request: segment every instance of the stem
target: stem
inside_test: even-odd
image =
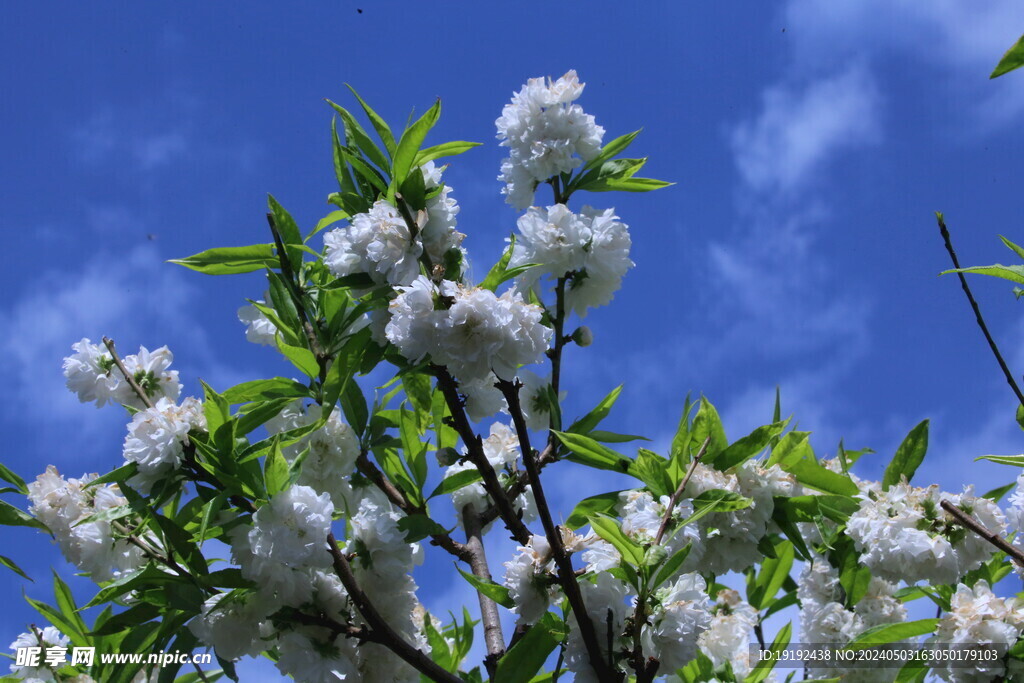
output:
[[[654,540],[655,546],[660,544],[669,523],[673,511],[678,500],[692,476],[696,467],[706,452],[710,442],[710,435],[704,441],[698,452],[691,462],[687,472],[677,488],[670,497],[669,503]]]
[[[525,465],[540,518],[558,571],[559,581],[574,613],[591,663],[600,682],[622,680],[604,660],[593,623],[586,609],[569,554],[565,550],[560,533],[553,521],[540,480],[540,469],[530,444],[529,435],[519,400],[519,390],[521,385],[500,379],[497,385],[504,395],[518,435]]]
[[[117,352],[113,341],[107,337],[103,337],[102,341],[110,353],[115,364],[124,376],[126,381],[147,408],[153,408],[154,404],[150,398],[142,388],[137,383],[131,373],[128,372]]]
[[[497,475],[484,454],[481,439],[473,430],[464,411],[455,380],[445,367],[436,368],[437,383],[452,414],[453,425],[468,450],[469,458],[481,473],[485,489],[497,507],[500,516],[515,540],[522,545],[527,545],[532,534],[522,521],[513,504],[498,479]]]
[[[492,680],[496,673],[498,661],[505,652],[504,639],[497,604],[478,589],[478,597],[484,629],[485,641],[488,653],[484,663],[489,676]],[[478,516],[471,505],[466,505],[462,512],[463,521],[467,538],[466,547],[470,555],[469,563],[475,577],[489,583],[492,579],[486,558],[481,524]]]
[[[359,612],[379,641],[402,659],[431,680],[443,683],[464,683],[462,679],[442,668],[421,651],[415,648],[394,631],[378,612],[360,586],[345,555],[340,550],[333,532],[327,536],[328,549],[331,554],[335,571]]]
[[[952,516],[957,523],[978,535],[1000,550],[1004,552],[1014,560],[1018,566],[1024,567],[1024,553],[1007,542],[999,534],[989,530],[972,517],[951,503],[947,500],[943,500],[940,504],[943,509]]]
[[[987,327],[977,303],[962,272],[956,272],[963,290],[975,315],[977,323],[985,337],[991,350],[997,361],[1008,383],[1022,406],[1024,406],[1024,395],[1015,380]],[[945,224],[944,219],[941,213],[937,213],[938,224],[948,253],[955,268],[959,271],[961,267],[951,241],[950,234]]]

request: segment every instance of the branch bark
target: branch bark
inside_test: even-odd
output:
[[[488,653],[484,662],[489,677],[493,679],[497,669],[498,662],[505,651],[504,640],[497,603],[478,590],[478,597],[484,629],[485,642]],[[470,504],[461,511],[467,539],[466,546],[469,556],[469,563],[474,576],[486,582],[492,581],[485,552],[482,529],[479,518]]]
[[[951,503],[947,499],[940,502],[942,508],[954,518],[957,523],[973,532],[1012,558],[1020,567],[1024,567],[1024,553],[1010,544],[999,534],[988,529],[972,517]]]
[[[575,616],[587,651],[589,660],[601,683],[618,681],[622,679],[604,659],[594,625],[587,612],[571,560],[563,545],[561,535],[552,518],[540,480],[540,471],[535,454],[530,445],[529,433],[519,400],[519,385],[506,380],[499,380],[498,387],[504,395],[518,435],[525,465],[540,518],[558,571],[559,581]]]

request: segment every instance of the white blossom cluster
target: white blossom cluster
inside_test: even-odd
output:
[[[603,656],[608,656],[608,645],[610,641],[614,652],[629,647],[629,643],[622,635],[626,619],[633,610],[627,605],[628,591],[627,586],[607,572],[599,572],[590,579],[579,581],[580,591],[587,610],[587,614],[593,624]],[[574,673],[574,680],[580,683],[596,683],[598,679],[592,667],[583,641],[575,614],[571,614],[567,620],[570,628],[565,650],[565,662],[567,669]]]
[[[40,630],[34,630],[20,634],[9,646],[9,651],[16,652],[22,648],[41,648],[44,653],[47,648],[68,648],[70,644],[70,639],[53,626],[48,626]],[[47,666],[42,654],[38,666],[29,666],[12,663],[9,668],[15,680],[26,680],[32,683],[58,680],[55,674],[55,670]]]
[[[509,265],[515,267],[536,264],[521,275],[518,279],[524,288],[534,286],[541,277],[548,276],[554,279],[570,276],[565,297],[567,306],[583,317],[589,309],[608,304],[621,285],[622,278],[635,264],[629,258],[631,243],[628,226],[618,220],[613,209],[599,210],[585,205],[578,215],[563,204],[546,207],[531,207],[516,221],[519,231]]]
[[[282,453],[290,464],[308,448],[308,452],[302,462],[297,484],[310,487],[319,493],[328,493],[335,509],[342,510],[356,505],[349,478],[355,469],[360,450],[358,439],[352,429],[338,417],[338,411],[333,411],[325,425],[313,432],[304,436],[293,444],[282,446]],[[265,427],[271,435],[307,426],[318,421],[315,411],[305,411],[302,401],[298,400],[289,405],[278,415],[266,422]]]
[[[973,496],[973,487],[966,487],[962,494],[943,493],[934,485],[927,488],[913,487],[905,483],[899,483],[880,493],[869,492],[861,495],[860,507],[847,522],[846,531],[854,541],[863,563],[871,569],[873,574],[891,581],[954,583],[966,573],[978,567],[993,555],[994,549],[986,540],[956,524],[950,515],[939,505],[944,499],[965,510],[987,529],[1000,534],[1006,531],[1006,519],[993,500]]]
[[[758,621],[758,613],[751,605],[742,599],[737,591],[730,589],[722,589],[718,593],[711,609],[711,620],[706,629],[700,636],[698,642],[701,650],[712,662],[716,668],[729,664],[734,674],[741,679],[751,671],[749,644],[751,640],[751,633]]]
[[[542,311],[538,306],[525,302],[520,294],[511,288],[500,296],[486,289],[465,286],[445,279],[437,288],[427,277],[419,276],[408,287],[398,287],[399,295],[389,304],[391,318],[386,327],[386,336],[411,362],[420,362],[429,355],[433,362],[447,366],[458,379],[465,382],[488,377],[492,371],[499,377],[507,379],[514,377],[519,366],[538,362],[548,347],[553,330],[541,323]],[[441,299],[448,303],[447,307],[441,306]]]
[[[795,478],[776,465],[765,468],[756,460],[747,460],[733,472],[723,472],[701,463],[696,465],[684,491],[687,497],[694,498],[705,492],[718,489],[738,494],[753,500],[749,507],[729,512],[716,512],[705,516],[698,521],[706,548],[701,560],[703,570],[719,575],[728,571],[742,571],[759,561],[762,555],[757,546],[769,529],[774,508],[773,496],[792,496],[796,485]]]
[[[206,430],[206,421],[201,402],[192,397],[186,398],[180,405],[163,396],[150,408],[137,412],[128,426],[128,433],[124,441],[123,454],[126,462],[138,464],[138,472],[128,482],[146,495],[151,491],[152,487],[180,467],[184,456],[184,445],[191,429]]]
[[[65,479],[52,465],[28,485],[29,512],[50,530],[66,559],[97,582],[107,581],[144,564],[143,552],[123,538],[116,538],[110,522],[102,520],[83,521],[89,517],[127,504],[127,500],[121,496],[117,486],[111,484],[88,486],[90,482],[97,478],[97,474],[85,475],[79,479]]]
[[[75,393],[82,403],[95,402],[98,408],[108,403],[124,404],[136,408],[144,408],[142,401],[126,380],[107,349],[103,345],[92,344],[87,337],[71,346],[75,353],[63,359],[63,371],[68,389]],[[141,389],[152,399],[165,397],[173,401],[177,399],[181,390],[177,371],[167,370],[173,360],[173,353],[165,346],[151,352],[145,347],[141,347],[138,353],[123,357],[122,362],[126,369]]]
[[[507,478],[504,469],[514,467],[520,455],[519,438],[507,424],[497,422],[491,425],[489,436],[482,441],[484,455],[504,486]],[[482,482],[478,481],[455,490],[450,494],[460,524],[465,510],[468,506],[473,514],[479,514],[493,503],[486,491]],[[518,496],[513,505],[517,512],[521,512],[524,520],[529,521],[537,515],[531,487],[527,487],[526,491]],[[476,471],[476,466],[465,457],[467,453],[463,452],[463,460],[450,465],[445,472],[446,479],[466,471]]]
[[[551,386],[550,375],[543,377],[526,368],[520,368],[516,374],[516,378],[521,385],[519,392],[519,404],[528,429],[535,431],[547,430],[550,424],[551,404],[549,396]],[[508,413],[507,403],[501,391],[496,386],[497,378],[492,372],[483,378],[478,378],[460,382],[460,391],[465,397],[465,408],[470,419],[476,422],[495,416],[499,412]],[[563,401],[567,392],[561,391],[558,400]]]
[[[511,561],[505,563],[506,570],[504,582],[515,605],[512,611],[518,615],[518,624],[534,624],[542,617],[558,594],[558,587],[551,547],[545,537],[533,535],[527,545],[519,547],[517,554]],[[576,537],[560,526],[563,534],[563,541],[567,548],[574,547],[577,542]]]
[[[432,264],[440,263],[447,251],[459,247],[464,236],[455,230],[459,205],[450,195],[451,188],[445,185],[435,196],[429,199],[420,221],[411,227],[397,207],[384,200],[377,200],[368,212],[353,216],[348,227],[335,229],[324,235],[325,251],[324,262],[332,274],[339,277],[362,273],[368,274],[376,284],[409,286],[420,273],[420,257],[425,253]],[[441,186],[441,170],[430,162],[421,168],[428,191]]]
[[[655,596],[658,605],[651,615],[651,624],[645,628],[642,637],[645,652],[658,657],[664,670],[673,671],[684,666],[696,656],[699,640],[712,623],[712,603],[708,596],[706,582],[699,573],[685,573],[678,576],[674,582],[658,590]]]
[[[500,117],[495,121],[501,145],[509,148],[509,155],[503,162],[499,179],[505,183],[502,193],[506,195],[506,201],[518,209],[523,209],[532,204],[537,184],[561,173],[570,172],[585,160],[593,159],[599,153],[605,129],[596,124],[593,116],[586,114],[580,106],[572,103],[582,95],[584,84],[580,83],[575,71],[570,71],[557,80],[538,78],[529,79],[522,89],[513,95],[511,103],[505,106]]]
[[[979,683],[998,680],[1008,672],[1002,658],[1010,647],[1019,639],[1024,628],[1024,606],[1019,598],[1003,598],[996,596],[985,580],[979,580],[972,588],[960,583],[950,601],[951,611],[941,620],[937,629],[927,642],[957,649],[971,649],[994,648],[1001,658],[994,661],[975,661],[970,668],[950,666],[951,662],[936,662],[932,670],[944,680],[956,683]],[[1018,667],[1009,673],[1022,674],[1018,662],[1010,665]],[[1017,680],[1015,675],[1001,680]]]

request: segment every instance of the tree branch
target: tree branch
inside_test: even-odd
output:
[[[493,679],[497,669],[498,662],[505,651],[504,639],[497,604],[482,592],[477,590],[484,630],[485,641],[488,653],[484,662],[489,677]],[[482,527],[478,516],[473,510],[472,505],[466,505],[462,511],[462,517],[467,539],[466,546],[469,556],[469,563],[475,577],[489,583],[492,579],[487,562],[483,540]]]
[[[147,394],[138,384],[135,380],[133,375],[128,372],[117,352],[113,341],[107,337],[103,337],[102,341],[110,353],[115,364],[121,372],[126,381],[147,408],[153,408],[155,405]]]
[[[1024,395],[1014,378],[989,331],[976,301],[962,272],[956,272],[963,290],[974,313],[978,325],[981,330],[1007,381],[1022,406],[1024,406]],[[950,234],[945,224],[943,214],[936,213],[939,228],[945,244],[946,249],[949,254],[955,269],[959,270],[961,267],[951,241]]]
[[[530,445],[529,434],[519,400],[520,385],[500,378],[497,385],[504,395],[517,432],[524,461],[537,508],[558,572],[560,583],[575,616],[593,669],[602,683],[622,680],[620,675],[614,672],[604,659],[594,626],[586,609],[569,554],[565,550],[560,533],[553,521],[540,480],[540,471],[535,454]]]
[[[1018,566],[1024,567],[1024,553],[1010,544],[999,534],[989,530],[972,517],[947,500],[942,500],[940,504],[943,509],[952,516],[957,523],[973,532],[1012,558]]]
[[[452,414],[453,425],[468,450],[469,458],[481,473],[483,486],[496,506],[503,522],[516,541],[523,545],[527,545],[532,534],[523,522],[515,509],[511,499],[507,495],[483,450],[481,438],[474,431],[468,420],[458,393],[457,383],[445,367],[436,367],[437,384],[441,390]]]
[[[667,507],[654,540],[655,546],[660,544],[669,523],[673,511],[678,500],[692,476],[696,467],[705,454],[710,442],[711,437],[709,435],[704,441],[695,457],[692,460],[686,474],[677,488],[670,497],[669,503]]]
[[[329,533],[327,539],[328,549],[331,554],[334,569],[357,609],[379,641],[406,662],[432,680],[444,683],[465,683],[462,679],[439,666],[427,655],[414,647],[397,634],[380,614],[360,587],[347,559],[340,549],[333,533]]]

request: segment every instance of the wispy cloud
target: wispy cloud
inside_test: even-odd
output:
[[[878,121],[879,95],[871,75],[864,67],[857,65],[833,75],[812,81],[801,86],[779,85],[768,88],[762,94],[761,111],[753,120],[740,123],[732,132],[731,141],[736,163],[745,182],[756,192],[790,192],[800,188],[819,172],[839,151],[877,142],[882,137]]]

